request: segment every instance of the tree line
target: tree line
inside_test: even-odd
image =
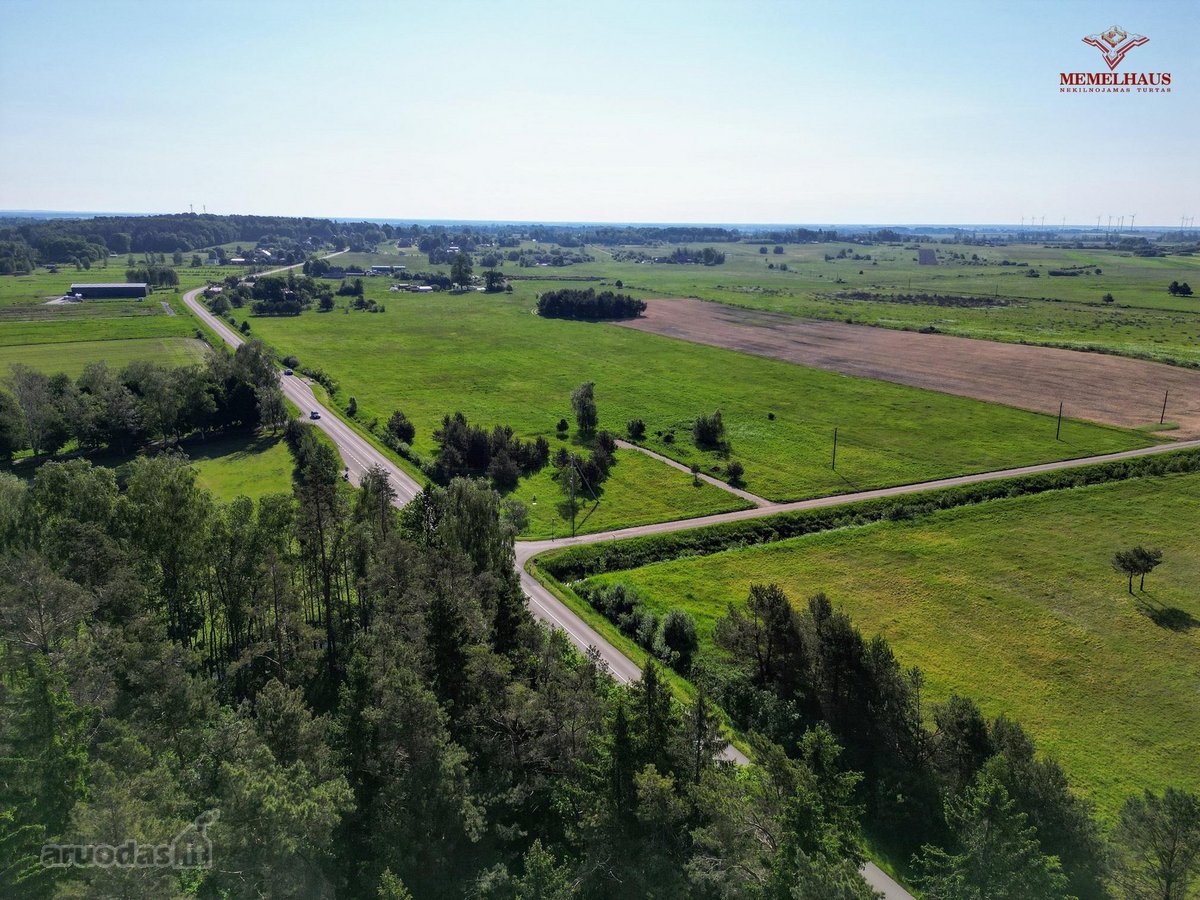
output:
[[[204,436],[215,430],[282,424],[287,415],[273,360],[259,342],[246,342],[234,353],[214,352],[201,364],[171,368],[147,361],[133,361],[117,372],[102,362],[90,363],[75,381],[63,374],[50,375],[23,365],[12,366],[11,394],[0,391],[0,457],[6,461],[16,452],[30,450],[34,457],[51,455],[73,443],[84,451],[107,447],[124,455],[152,440],[180,440],[193,432]]]
[[[854,784],[829,729],[813,728],[791,755],[756,736],[754,764],[741,772],[717,759],[725,746],[712,703],[704,694],[681,706],[653,664],[633,686],[618,686],[601,664],[529,618],[513,565],[512,528],[495,491],[466,478],[427,488],[400,513],[385,472],[369,471],[356,491],[345,489],[336,452],[310,426],[288,428],[297,464],[295,492],[221,505],[196,486],[195,473],[177,454],[138,458],[120,487],[114,472],[78,460],[44,465],[30,484],[0,473],[0,638],[0,891],[4,896],[253,897],[607,898],[615,895],[702,898],[871,897],[856,868],[863,857]],[[165,843],[200,820],[213,843],[211,868],[42,867],[42,844]]]
[[[956,695],[927,709],[924,676],[918,668],[902,668],[883,637],[868,639],[820,593],[798,609],[777,585],[753,585],[744,604],[730,606],[713,631],[714,652],[698,652],[694,623],[686,612],[673,609],[660,619],[633,589],[619,581],[579,585],[579,594],[656,657],[692,675],[699,689],[719,703],[743,732],[763,736],[792,756],[803,757],[808,736],[825,728],[843,749],[844,764],[857,773],[851,797],[861,805],[872,842],[910,861],[912,876],[928,897],[944,900],[991,897],[1083,898],[1187,896],[1187,885],[1200,874],[1200,797],[1176,789],[1130,797],[1108,839],[1101,831],[1090,805],[1072,792],[1065,774],[1053,759],[1041,755],[1021,725],[1003,716],[988,721],[973,701]]]
[[[637,318],[646,308],[645,301],[623,294],[608,291],[596,292],[594,288],[578,289],[564,288],[541,293],[537,300],[537,313],[544,317],[595,321],[607,319]]]

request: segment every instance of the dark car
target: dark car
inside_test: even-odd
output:
[[[319,412],[315,410],[310,412],[310,419],[315,420],[320,419],[321,417]]]

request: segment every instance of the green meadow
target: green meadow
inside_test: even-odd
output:
[[[294,461],[281,435],[260,434],[249,437],[245,435],[211,438],[207,441],[189,443],[184,451],[197,472],[197,483],[221,500],[228,501],[240,496],[246,496],[256,500],[271,493],[291,493]]]
[[[11,365],[22,364],[51,374],[64,373],[73,378],[78,377],[89,363],[104,361],[111,369],[118,370],[134,360],[151,359],[168,366],[177,366],[200,361],[208,351],[207,345],[195,339],[182,337],[147,337],[138,339],[123,339],[57,342],[21,345],[0,345],[0,384],[9,379]]]
[[[617,450],[609,477],[597,493],[598,503],[585,494],[576,518],[577,533],[592,533],[681,518],[699,516],[747,508],[750,504],[728,492],[704,482],[696,486],[689,474],[678,471],[635,451]],[[522,537],[535,539],[563,537],[569,533],[570,516],[565,496],[551,476],[552,468],[548,467],[530,478],[522,479],[512,496],[524,503],[529,511],[529,525]]]
[[[954,691],[976,699],[989,716],[1005,714],[1026,724],[1042,750],[1058,759],[1076,784],[1109,817],[1131,792],[1172,786],[1200,789],[1200,761],[1195,740],[1200,731],[1200,594],[1200,545],[1195,538],[1195,523],[1200,520],[1200,475],[1176,475],[1097,485],[943,511],[906,522],[885,522],[598,576],[597,580],[635,585],[656,613],[682,607],[694,615],[704,644],[729,604],[742,604],[752,583],[778,582],[797,605],[822,590],[868,635],[884,634],[904,665],[917,665],[926,673],[930,700],[943,700]],[[1109,563],[1114,552],[1140,543],[1163,549],[1164,561],[1134,597]]]
[[[383,314],[339,309],[289,318],[251,318],[252,334],[268,341],[281,354],[296,354],[302,365],[320,367],[339,381],[338,405],[357,400],[360,421],[385,421],[394,409],[402,409],[417,426],[416,450],[427,455],[435,449],[432,433],[445,414],[460,410],[482,425],[509,424],[520,436],[553,435],[560,416],[571,420],[570,393],[581,381],[595,381],[601,426],[623,434],[628,419],[644,419],[647,446],[685,463],[718,473],[731,458],[744,464],[747,489],[776,500],[824,495],[1143,446],[1153,441],[1147,435],[1075,421],[1065,423],[1061,441],[1055,441],[1055,418],[944,394],[837,374],[600,324],[541,319],[532,313],[536,291],[555,286],[553,282],[518,282],[513,295],[389,293],[386,279],[368,279],[368,294],[386,305]],[[690,426],[697,414],[721,409],[727,426],[728,452],[700,451],[693,444]],[[839,429],[837,471],[830,469],[834,427]]]

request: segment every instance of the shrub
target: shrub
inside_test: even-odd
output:
[[[726,467],[726,479],[729,484],[736,486],[741,484],[744,473],[744,466],[739,462],[735,460],[730,462]]]
[[[415,427],[402,411],[396,409],[389,418],[387,425],[387,430],[398,440],[411,445],[415,437]]]
[[[702,414],[697,417],[693,425],[693,438],[696,445],[702,449],[719,449],[723,446],[725,430],[721,412],[717,409],[711,416]]]
[[[646,433],[646,426],[643,420],[639,418],[631,420],[627,423],[627,435],[631,441],[639,441],[643,439]]]
[[[654,649],[655,655],[684,674],[690,670],[693,657],[699,646],[695,623],[691,615],[684,610],[674,609],[662,620],[655,642]]]

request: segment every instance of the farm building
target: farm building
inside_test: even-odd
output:
[[[129,298],[131,297],[142,298],[149,294],[148,284],[132,282],[130,283],[86,283],[72,284],[68,293],[87,299]]]
[[[371,274],[389,274],[403,272],[406,270],[406,266],[402,265],[371,265]]]

